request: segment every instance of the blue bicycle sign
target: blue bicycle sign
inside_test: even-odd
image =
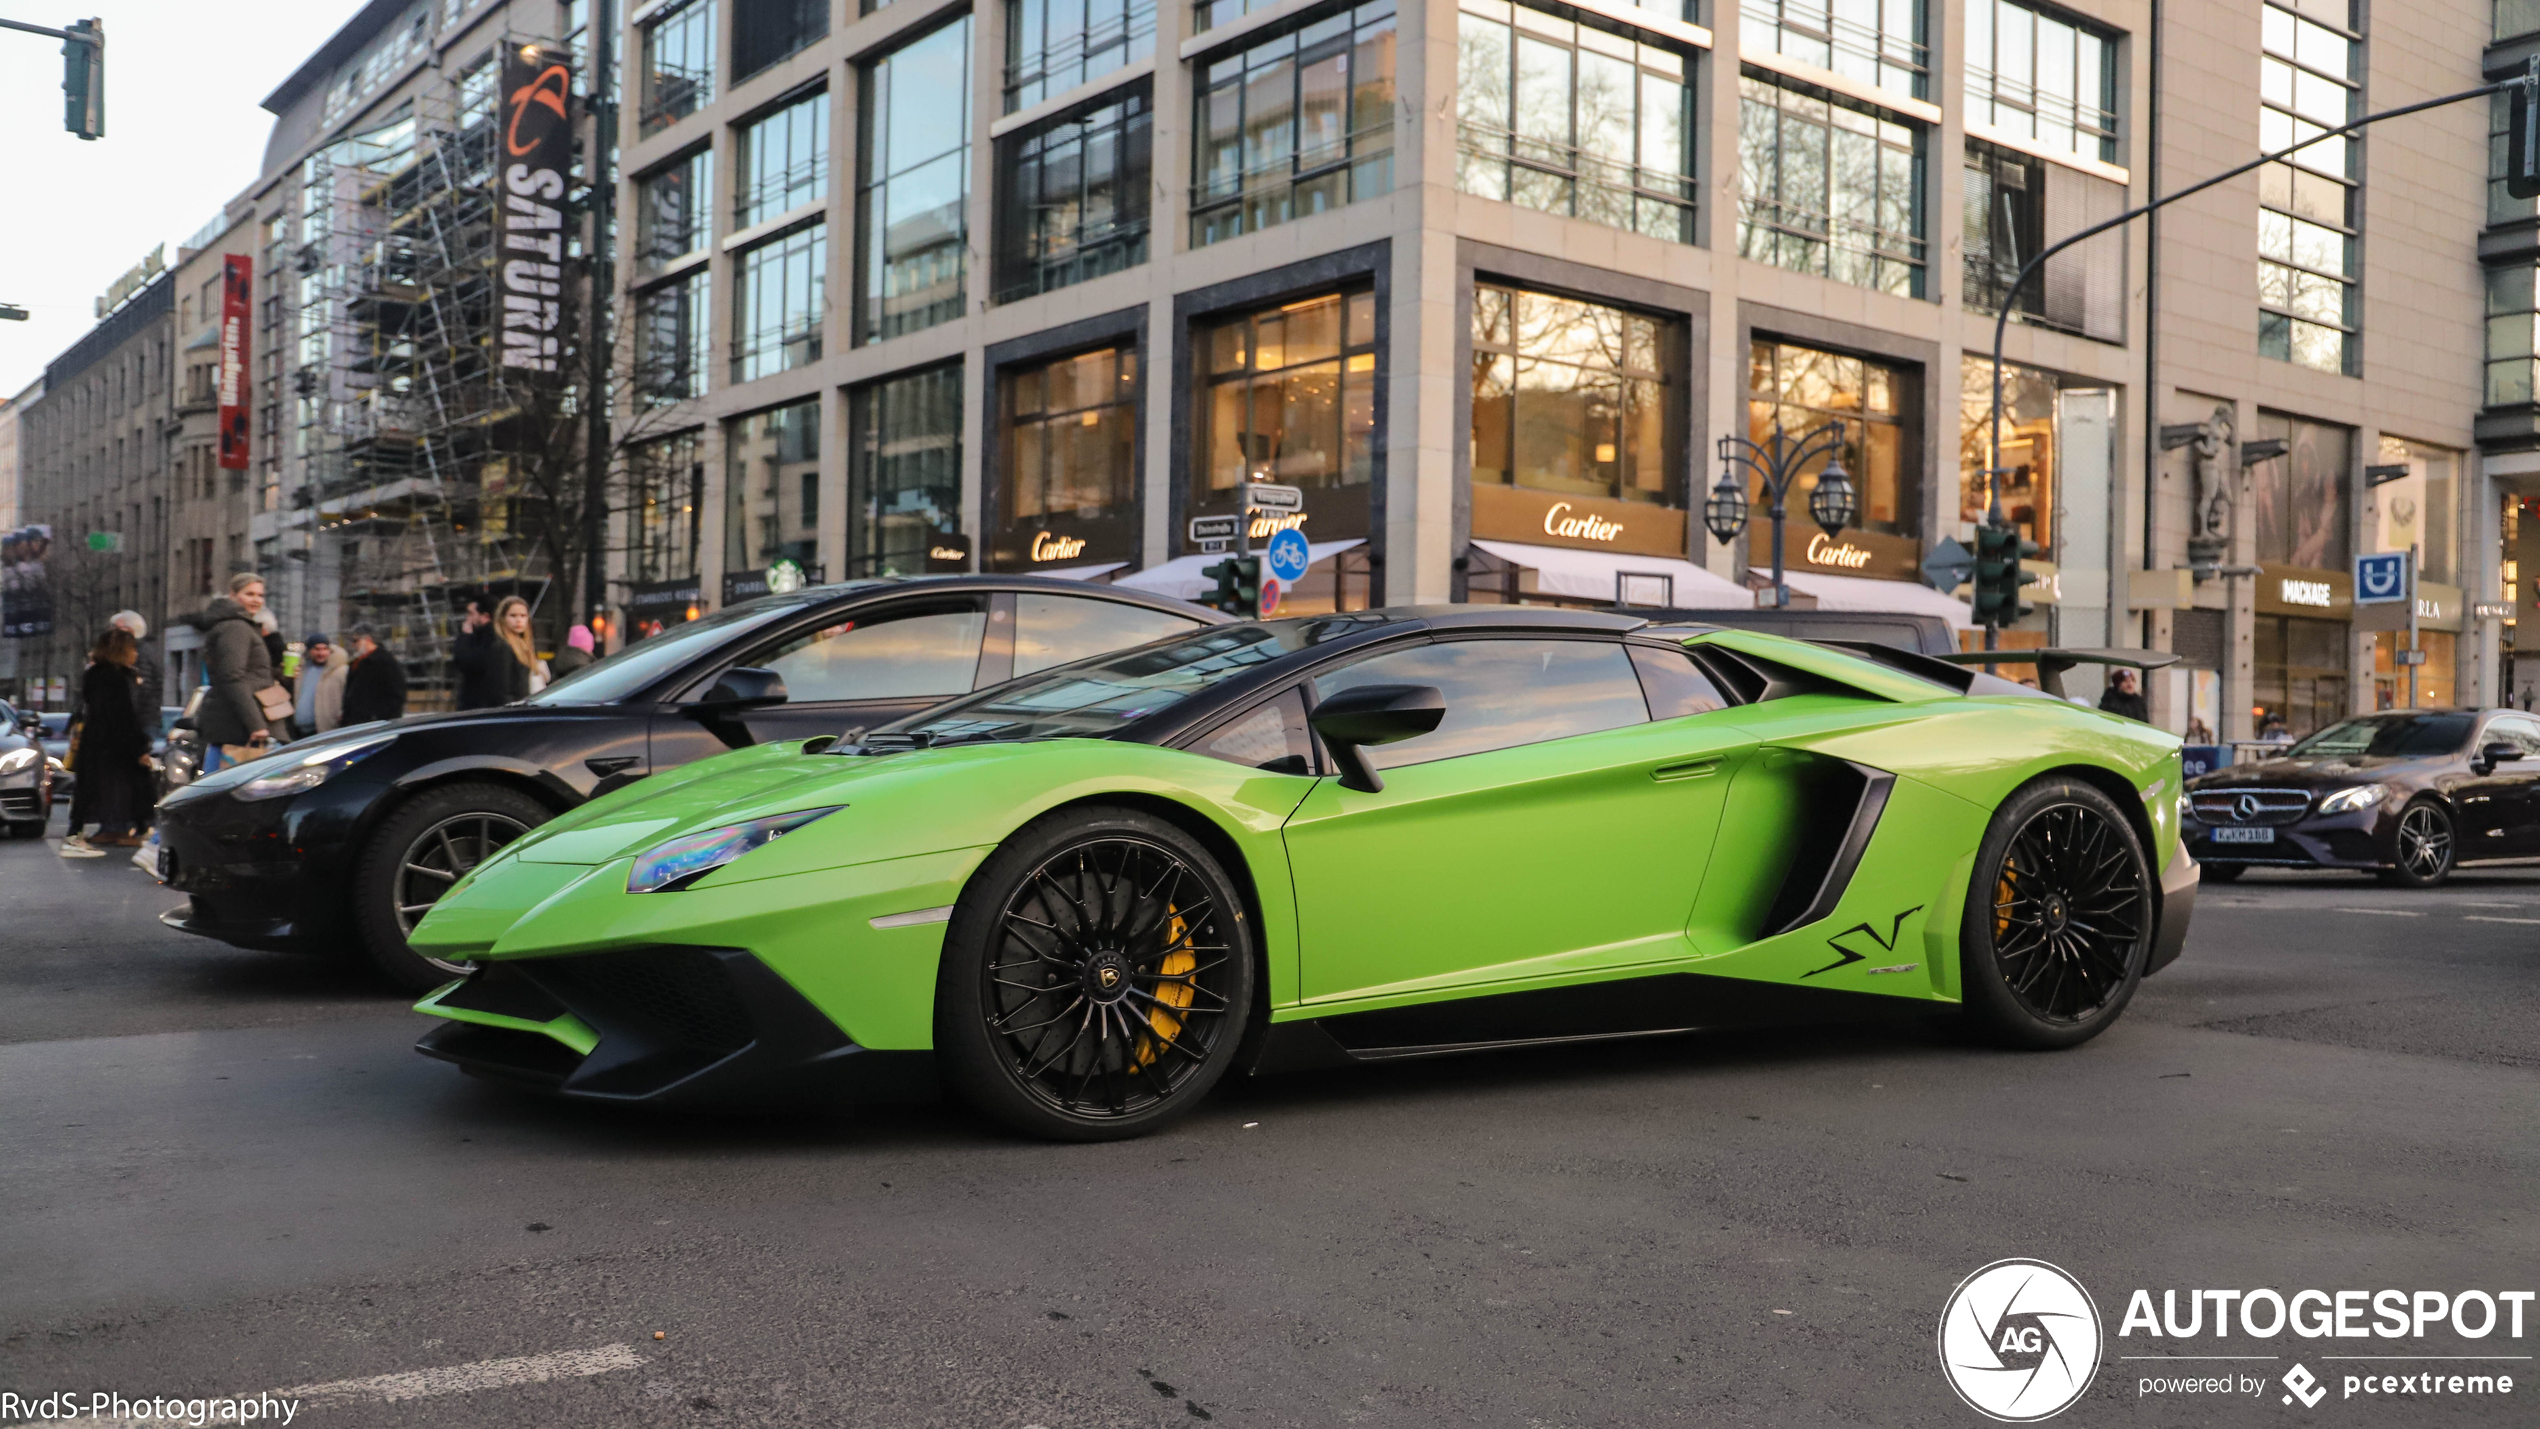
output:
[[[1265,553],[1268,572],[1286,586],[1292,587],[1303,578],[1310,564],[1309,544],[1303,532],[1294,528],[1278,531],[1272,538]]]

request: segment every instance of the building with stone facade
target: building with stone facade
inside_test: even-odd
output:
[[[1939,609],[1916,568],[1942,538],[1967,539],[1992,498],[2046,551],[2037,608],[2009,642],[2149,643],[2187,656],[2152,688],[2159,722],[2248,738],[2274,715],[2301,732],[2352,708],[2421,702],[2485,699],[2499,678],[2500,531],[2488,325],[2488,105],[2473,101],[2334,140],[2061,255],[2010,306],[2006,437],[1997,463],[1986,436],[1993,323],[2017,267],[2046,241],[2365,112],[2477,86],[2492,12],[2466,0],[2371,14],[2350,0],[1900,4],[1269,0],[902,0],[861,9],[802,0],[659,0],[628,16],[618,255],[648,428],[620,533],[629,596],[664,611],[753,590],[779,559],[831,578],[967,566],[1053,570],[1194,590],[1190,516],[1226,512],[1241,479],[1301,485],[1317,563],[1291,608],[1511,597],[1697,606],[1743,601],[1765,523],[1725,547],[1700,522],[1720,439],[1841,423],[1862,514],[1839,538],[1818,534],[1794,491],[1792,585],[1825,608]],[[2420,665],[2351,605],[2351,556],[2413,543],[2421,554]]]

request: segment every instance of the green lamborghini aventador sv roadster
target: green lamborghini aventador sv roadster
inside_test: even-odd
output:
[[[950,1091],[1013,1128],[1058,1139],[1133,1136],[1183,1115],[1225,1075],[1569,1039],[1940,1011],[2010,1046],[2070,1047],[2114,1022],[2142,978],[2178,954],[2197,877],[2179,841],[2177,738],[1925,656],[1588,612],[1457,605],[1221,625],[1010,682],[843,742],[759,744],[657,775],[541,825],[467,872],[416,927],[414,946],[472,969],[418,1005],[441,1020],[419,1049],[478,1073],[594,1100],[680,1103],[795,1090],[848,1102]]]

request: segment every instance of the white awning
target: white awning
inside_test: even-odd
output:
[[[1681,558],[1545,546],[1476,538],[1471,544],[1500,559],[1536,572],[1536,591],[1545,594],[1615,602],[1626,592],[1632,605],[1693,609],[1752,608],[1756,602],[1753,591]],[[1626,577],[1654,578],[1627,582]]]
[[[1969,604],[1917,582],[1791,571],[1785,576],[1792,590],[1816,597],[1819,609],[1942,616],[1959,629],[1976,628]]]
[[[1157,566],[1115,579],[1112,585],[1149,591],[1185,600],[1195,600],[1201,593],[1214,589],[1214,582],[1200,574],[1202,569],[1227,559],[1226,555],[1197,554],[1175,558]],[[1344,540],[1309,543],[1309,569],[1344,551],[1364,544],[1363,537]]]
[[[1069,580],[1090,581],[1125,567],[1130,563],[1123,561],[1113,561],[1029,572],[1036,575]]]

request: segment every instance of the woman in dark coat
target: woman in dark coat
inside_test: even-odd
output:
[[[142,842],[136,830],[147,821],[152,801],[148,762],[151,741],[139,722],[136,704],[138,643],[128,631],[113,627],[92,647],[92,660],[82,680],[86,714],[78,754],[78,775],[86,792],[85,811],[100,827],[91,844],[133,846]]]

